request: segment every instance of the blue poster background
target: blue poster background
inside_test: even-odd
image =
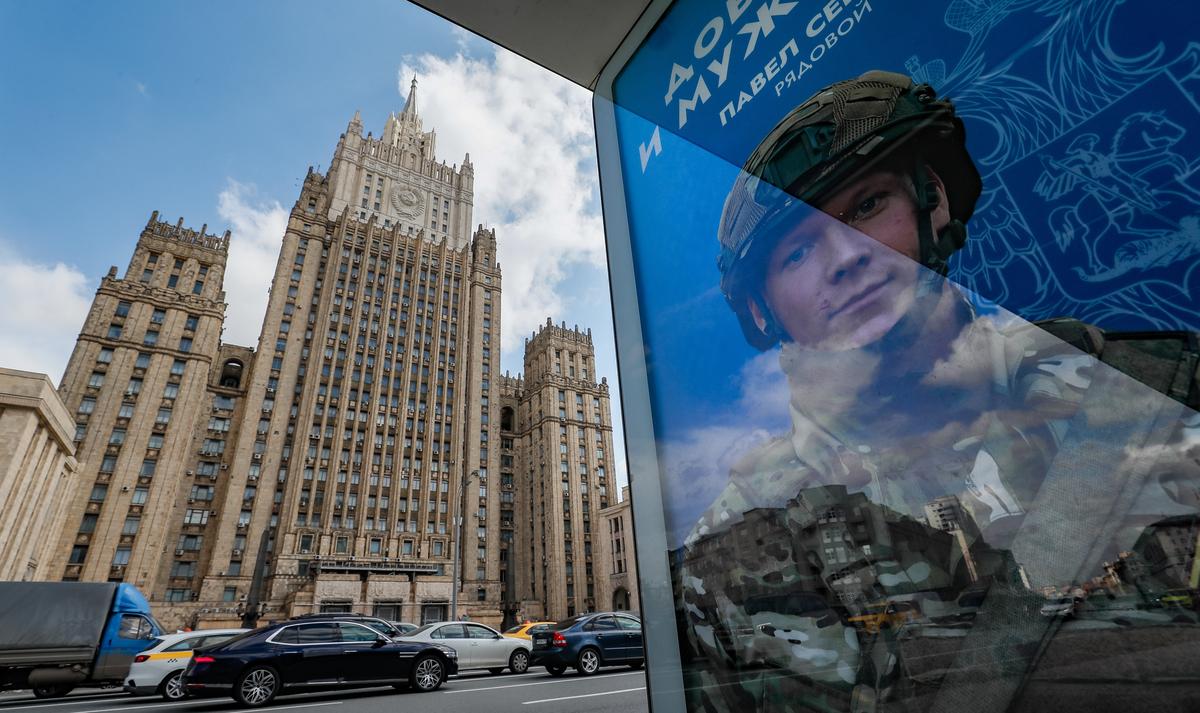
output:
[[[738,455],[788,428],[786,390],[774,353],[759,354],[747,345],[718,288],[716,228],[726,193],[749,152],[781,117],[821,87],[875,68],[905,72],[954,100],[966,124],[969,147],[983,177],[984,192],[969,225],[968,243],[952,261],[950,278],[1030,321],[1065,315],[1115,330],[1200,330],[1200,102],[1200,47],[1192,38],[1200,13],[1193,3],[1156,4],[1091,1],[961,0],[911,3],[860,0],[748,2],[732,22],[729,2],[676,2],[618,77],[612,89],[655,425],[668,509],[669,541],[677,543],[720,488]],[[680,127],[680,98],[698,100]],[[730,58],[712,71],[727,44]],[[696,90],[704,77],[707,101]]]

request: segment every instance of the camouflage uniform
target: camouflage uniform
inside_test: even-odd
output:
[[[990,588],[1036,603],[1009,548],[1095,371],[1098,361],[1032,324],[997,329],[989,318],[966,323],[952,352],[914,383],[888,386],[870,380],[855,398],[861,415],[873,402],[892,412],[843,420],[805,411],[805,402],[830,403],[824,392],[847,387],[837,374],[854,374],[878,356],[865,352],[839,355],[832,370],[827,355],[806,354],[785,343],[780,358],[793,390],[793,432],[758,449],[733,469],[729,484],[686,539],[681,573],[682,603],[689,643],[700,656],[685,667],[690,710],[918,710],[938,688],[940,662],[954,659],[954,642],[898,641],[895,622],[864,628],[865,607],[884,601],[919,602],[923,616],[947,621],[973,608],[962,595]],[[955,495],[968,516],[957,534],[936,530],[924,524],[923,504],[943,495]],[[1185,504],[1157,499],[1134,510],[1196,512]],[[930,423],[913,396],[952,417]]]

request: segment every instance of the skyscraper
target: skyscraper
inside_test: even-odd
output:
[[[160,222],[152,215],[123,278],[113,269],[101,284],[59,391],[77,420],[81,472],[51,577],[127,580],[145,588],[167,625],[232,623],[319,611],[356,610],[413,621],[447,618],[457,589],[459,612],[498,625],[526,590],[556,615],[590,606],[593,556],[595,511],[606,504],[612,447],[606,383],[597,383],[589,334],[549,326],[527,343],[528,406],[544,411],[521,433],[522,447],[554,450],[569,426],[571,492],[529,505],[534,517],[556,518],[551,531],[568,542],[544,561],[567,561],[567,582],[551,582],[543,570],[518,583],[510,578],[525,568],[522,538],[535,536],[532,523],[515,517],[536,471],[517,472],[514,454],[503,447],[498,411],[502,280],[494,231],[472,225],[473,168],[468,155],[458,166],[436,159],[436,135],[421,126],[414,79],[404,110],[387,118],[381,139],[366,134],[357,112],[338,141],[328,172],[309,170],[289,215],[256,348],[220,343],[225,304],[221,288],[230,239]],[[569,562],[588,567],[572,575]]]

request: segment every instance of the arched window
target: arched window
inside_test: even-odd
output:
[[[223,365],[220,382],[221,387],[239,388],[242,376],[243,368],[242,362],[236,359],[229,359]]]

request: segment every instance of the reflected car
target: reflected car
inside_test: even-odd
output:
[[[532,640],[532,632],[539,629],[552,627],[556,622],[544,621],[526,622],[511,628],[504,632],[504,636],[514,638],[528,640]]]
[[[249,630],[245,629],[213,629],[163,635],[152,640],[149,646],[135,656],[123,685],[123,690],[136,696],[159,694],[168,702],[185,698],[187,694],[182,681],[182,675],[195,650],[216,645]]]
[[[501,673],[506,669],[516,674],[526,673],[531,661],[531,643],[525,640],[506,637],[490,627],[476,622],[435,622],[423,626],[403,636],[401,640],[423,642],[448,646],[458,651],[458,670],[486,669],[493,674]]]
[[[1174,590],[1168,590],[1158,597],[1157,602],[1165,607],[1178,607],[1186,609],[1192,609],[1194,602],[1192,594],[1188,589],[1176,589]]]
[[[432,643],[391,639],[360,622],[335,620],[289,620],[245,633],[197,653],[189,662],[183,676],[184,687],[191,696],[227,695],[245,707],[258,707],[266,704],[282,693],[385,685],[425,692],[436,690],[457,670],[458,653],[452,648]]]
[[[1041,606],[1040,610],[1041,616],[1052,617],[1070,617],[1074,615],[1076,606],[1076,599],[1070,596],[1049,599]]]
[[[578,615],[556,623],[551,627],[533,632],[533,665],[543,665],[552,676],[561,676],[570,665],[582,675],[594,675],[602,666],[627,665],[636,669],[645,664],[641,620],[633,614],[614,612],[601,612]]]

